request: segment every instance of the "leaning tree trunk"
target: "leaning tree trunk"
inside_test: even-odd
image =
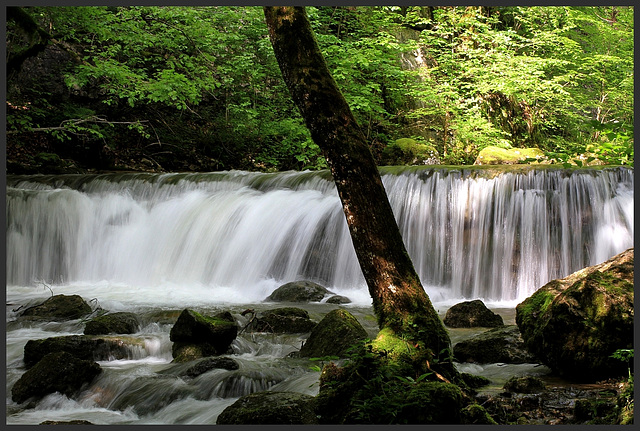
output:
[[[272,45],[286,84],[304,119],[314,141],[321,149],[333,176],[342,204],[357,257],[373,301],[373,306],[381,332],[412,342],[414,347],[421,345],[437,355],[450,346],[450,341],[442,323],[423,288],[405,247],[378,170],[364,135],[327,67],[316,41],[304,8],[298,7],[265,7],[264,11]]]

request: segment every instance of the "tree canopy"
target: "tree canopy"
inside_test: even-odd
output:
[[[128,160],[143,158],[148,164],[142,168],[166,170],[207,170],[228,169],[273,170],[326,168],[326,163],[289,97],[270,44],[262,11],[259,7],[170,6],[8,7],[7,36],[7,105],[8,161],[35,157],[41,153],[57,153],[90,168],[126,167]],[[582,164],[599,158],[604,163],[633,164],[633,7],[615,6],[563,7],[473,7],[328,6],[307,8],[313,30],[330,70],[364,132],[376,160],[381,163],[383,150],[399,138],[411,138],[436,148],[442,164],[472,164],[480,150],[487,146],[541,148],[553,162]]]

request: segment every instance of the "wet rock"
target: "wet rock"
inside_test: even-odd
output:
[[[497,425],[497,423],[489,414],[486,409],[478,404],[472,404],[467,406],[461,410],[461,424],[488,424]]]
[[[176,401],[183,399],[194,393],[183,380],[173,375],[159,374],[148,376],[141,376],[136,378],[120,391],[110,404],[110,408],[117,410],[123,410],[131,408],[137,415],[142,416],[154,413]]]
[[[64,321],[82,318],[92,312],[91,307],[85,302],[83,298],[78,295],[56,295],[51,297],[41,304],[27,308],[20,317],[25,319],[36,320]]]
[[[520,377],[514,376],[509,379],[504,385],[503,387],[507,392],[524,393],[528,394],[539,393],[545,390],[545,384],[540,378],[532,376],[526,376]]]
[[[628,371],[626,363],[610,356],[617,350],[633,348],[634,293],[633,288],[633,249],[629,249],[605,262],[576,272],[563,279],[552,280],[516,307],[516,321],[528,349],[553,370],[566,377],[578,381],[595,381],[625,375]]]
[[[213,317],[204,316],[192,310],[185,309],[180,315],[170,332],[170,339],[173,343],[172,352],[176,362],[183,362],[200,358],[205,356],[220,355],[228,352],[233,341],[236,337],[238,330],[235,321],[229,312],[220,313]]]
[[[462,379],[470,388],[475,389],[488,385],[491,381],[487,378],[482,376],[465,373],[459,373]]]
[[[265,311],[251,323],[248,329],[253,332],[289,333],[304,333],[309,332],[318,324],[311,320],[307,311],[299,308],[291,307],[285,307]]]
[[[279,302],[319,302],[326,296],[332,294],[332,293],[324,287],[316,283],[309,281],[298,281],[287,283],[277,288],[270,296],[266,298],[266,301]]]
[[[124,359],[130,357],[130,351],[121,340],[109,340],[87,336],[77,335],[67,336],[53,337],[37,340],[29,340],[24,347],[24,361],[27,368],[32,367],[48,354],[56,352],[66,352],[78,359],[96,361],[116,359]]]
[[[402,396],[404,405],[398,415],[398,423],[409,424],[453,424],[460,423],[460,411],[463,406],[462,400],[463,396],[459,387],[451,383],[437,382],[422,382],[415,385],[405,394],[396,394],[396,396]]]
[[[79,359],[66,352],[54,352],[46,355],[35,365],[24,373],[11,389],[12,398],[16,403],[21,403],[33,397],[39,398],[51,393],[59,392],[70,397],[74,395],[84,384],[89,383],[102,371],[99,365],[92,361]]]
[[[344,296],[338,295],[334,295],[327,299],[326,303],[333,304],[345,304],[353,302],[348,298]]]
[[[84,334],[87,335],[123,334],[131,334],[138,331],[140,327],[140,322],[135,314],[128,312],[117,312],[99,316],[91,320],[85,325]]]
[[[309,337],[301,349],[299,353],[301,357],[314,357],[333,356],[344,357],[348,349],[359,341],[367,338],[367,332],[352,314],[343,309],[335,309],[325,315],[325,316],[311,332]]]
[[[81,420],[61,421],[56,421],[48,420],[40,423],[40,425],[93,425],[93,423],[85,420]]]
[[[280,425],[301,424],[317,424],[318,422],[315,411],[314,396],[290,392],[258,392],[239,398],[236,402],[225,409],[218,417],[217,425],[234,424],[276,424]]]
[[[456,328],[483,327],[496,327],[504,325],[502,317],[495,313],[489,310],[481,300],[473,300],[457,304],[448,309],[443,320],[444,324],[449,327]]]
[[[235,370],[239,369],[239,364],[231,358],[223,357],[217,357],[213,358],[206,358],[200,361],[195,365],[187,369],[184,373],[180,374],[181,377],[185,377],[194,378],[213,369]]]
[[[460,362],[491,363],[509,363],[513,364],[526,363],[535,363],[540,362],[527,349],[516,325],[510,325],[502,327],[495,328],[480,334],[468,340],[461,341],[453,346],[453,354],[455,361]]]

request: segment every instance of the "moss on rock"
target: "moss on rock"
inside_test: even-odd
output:
[[[300,351],[300,357],[314,357],[335,356],[344,357],[349,349],[351,347],[358,342],[367,338],[367,332],[353,315],[345,309],[335,309],[325,315],[325,316],[311,332],[307,340]]]
[[[516,307],[516,321],[528,349],[553,370],[564,376],[581,381],[592,381],[627,374],[626,364],[611,357],[615,350],[633,348],[634,295],[633,288],[633,249],[629,249],[604,263],[583,269],[563,279],[555,280],[544,286]]]
[[[225,409],[217,418],[217,425],[246,424],[274,425],[313,424],[318,423],[314,407],[314,396],[291,392],[258,392],[241,397],[234,403]]]
[[[479,165],[513,164],[524,162],[528,158],[542,160],[545,156],[541,150],[537,148],[515,148],[507,149],[494,146],[488,146],[481,150],[478,155],[474,164]]]
[[[41,320],[64,321],[82,318],[92,312],[91,307],[85,302],[83,298],[78,295],[54,295],[41,304],[28,308],[21,314],[21,318],[33,320]]]

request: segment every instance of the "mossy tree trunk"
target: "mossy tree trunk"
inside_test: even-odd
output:
[[[442,323],[423,288],[405,247],[378,170],[365,137],[327,67],[316,41],[304,8],[298,7],[264,7],[265,15],[274,52],[289,90],[304,119],[314,141],[321,149],[335,181],[358,260],[373,300],[373,306],[381,331],[377,341],[391,347],[383,338],[401,339],[422,350],[429,350],[437,355],[451,343]]]

